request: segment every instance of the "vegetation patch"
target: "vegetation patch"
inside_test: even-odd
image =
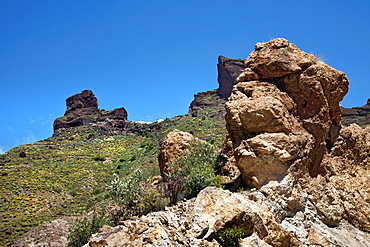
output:
[[[79,216],[98,204],[103,205],[116,205],[122,209],[118,218],[123,219],[130,215],[141,214],[162,208],[167,203],[157,192],[145,185],[145,180],[159,174],[159,170],[157,158],[160,145],[167,134],[175,129],[186,131],[220,148],[226,132],[223,107],[218,106],[198,110],[195,114],[187,114],[149,125],[130,123],[126,134],[116,135],[108,128],[101,127],[83,126],[57,130],[52,137],[35,143],[19,146],[0,156],[0,228],[0,246],[5,246],[19,238],[31,228],[63,216]],[[140,188],[136,191],[139,196],[135,200],[135,207],[129,211],[122,198],[107,197],[108,188],[114,180],[124,181],[135,175],[136,170],[140,170]],[[213,160],[208,165],[199,161],[202,168],[196,168],[198,164],[188,164],[189,179],[185,181],[186,191],[189,195],[195,195],[200,188],[217,182],[211,174]],[[212,160],[214,155],[212,150]]]

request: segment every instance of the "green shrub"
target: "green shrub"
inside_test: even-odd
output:
[[[234,247],[238,246],[238,242],[245,234],[245,230],[242,228],[238,227],[234,225],[232,227],[224,229],[220,232],[218,237],[219,239],[219,243],[224,247]]]
[[[201,190],[208,186],[219,186],[221,182],[220,178],[216,176],[216,172],[218,169],[218,156],[215,148],[209,144],[204,142],[194,141],[190,143],[187,151],[181,156],[176,159],[171,165],[171,171],[167,174],[171,187],[171,202],[175,203],[179,194],[184,193],[188,197],[195,197],[199,192]]]
[[[131,176],[124,180],[122,180],[117,176],[113,179],[111,183],[107,186],[106,190],[109,197],[113,199],[119,207],[119,208],[111,212],[114,224],[117,224],[121,220],[123,220],[133,216],[142,215],[146,214],[150,212],[162,210],[169,202],[169,198],[163,198],[158,191],[145,185],[142,181],[142,172],[139,170],[135,170]]]
[[[89,237],[94,233],[98,232],[99,229],[104,225],[109,224],[109,220],[105,218],[103,213],[97,214],[99,213],[94,213],[92,217],[91,218],[87,217],[81,218],[83,219],[78,219],[70,229],[69,234],[67,238],[68,242],[67,247],[80,247],[84,245],[88,242]]]

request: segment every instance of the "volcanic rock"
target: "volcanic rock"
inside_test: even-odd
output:
[[[126,126],[127,115],[127,111],[123,108],[115,109],[111,111],[100,110],[98,107],[98,103],[97,99],[91,90],[85,90],[80,93],[72,96],[66,99],[66,104],[67,108],[64,116],[57,118],[54,122],[54,132],[59,129],[72,127],[93,125],[106,126],[112,128],[117,128],[124,129]]]
[[[246,67],[257,73],[260,77],[264,79],[273,78],[278,78],[290,74],[300,72],[305,69],[314,64],[317,60],[314,55],[306,53],[298,49],[295,45],[291,43],[287,40],[282,38],[279,38],[272,41],[265,43],[257,43],[254,50],[248,57],[245,62]]]
[[[346,108],[342,108],[343,125],[348,126],[353,123],[355,123],[361,126],[366,126],[370,125],[370,99],[368,99],[366,105],[360,107]]]
[[[225,115],[225,110],[224,105],[226,102],[226,100],[218,94],[217,90],[211,90],[213,91],[208,91],[199,93],[194,95],[194,99],[191,103],[189,109],[189,114],[192,114],[193,117],[197,116],[197,111],[201,109],[205,109],[211,107],[217,107],[218,111],[213,113],[216,114],[220,114]]]
[[[237,84],[236,83],[236,79],[246,67],[244,64],[244,60],[240,59],[234,59],[223,57],[224,56],[219,56],[218,58],[218,62],[217,66],[218,70],[218,82],[219,84],[218,93],[222,98],[226,99],[230,96],[232,89],[233,85]]]

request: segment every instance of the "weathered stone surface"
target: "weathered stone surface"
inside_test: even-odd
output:
[[[127,111],[123,108],[118,108],[111,111],[100,110],[98,107],[98,102],[95,96],[91,90],[85,90],[80,93],[72,96],[66,99],[66,104],[67,108],[64,116],[55,119],[53,126],[54,128],[54,132],[59,129],[72,127],[92,125],[96,125],[113,128],[117,128],[124,129],[126,126],[127,115]]]
[[[272,179],[282,179],[289,168],[303,166],[307,168],[311,176],[326,173],[321,165],[322,158],[331,147],[338,136],[341,123],[341,110],[339,102],[348,90],[348,80],[344,73],[336,70],[325,64],[317,61],[313,55],[305,53],[284,39],[276,39],[264,44],[258,44],[255,49],[246,60],[246,66],[262,79],[249,81],[251,78],[240,76],[226,105],[227,114],[226,118],[228,131],[233,143],[237,163],[241,171],[246,184],[262,185]],[[288,137],[278,136],[297,148],[296,152],[298,156],[291,155],[285,148],[271,152],[257,150],[250,144],[260,135],[266,133],[279,133],[284,132]],[[280,158],[284,156],[290,157],[284,161]],[[273,141],[277,141],[276,135]]]
[[[218,70],[218,84],[219,82],[218,94],[225,99],[226,99],[230,96],[233,85],[235,85],[236,81],[236,79],[245,68],[246,68],[244,64],[244,60],[238,59],[232,59],[221,56],[218,57],[218,62],[217,66]]]
[[[218,94],[217,90],[211,90],[213,91],[208,91],[200,93],[194,95],[194,99],[191,103],[189,107],[189,114],[192,114],[192,116],[197,116],[197,111],[201,109],[205,109],[211,107],[218,107],[218,111],[213,114],[225,114],[224,105],[226,101],[226,100],[219,95]]]
[[[338,198],[339,203],[332,203],[341,207],[342,216],[352,224],[360,229],[370,232],[370,222],[369,218],[370,212],[370,186],[369,188],[370,180],[370,128],[362,129],[356,123],[342,129],[338,140],[334,145],[330,153],[325,156],[323,160],[324,167],[327,172],[327,176],[328,184],[332,186],[336,196],[329,195],[332,200]]]
[[[94,247],[121,246],[221,246],[216,242],[219,232],[224,229],[235,225],[244,229],[247,237],[240,240],[240,246],[312,246],[316,245],[325,246],[369,246],[370,242],[369,234],[358,229],[350,224],[345,220],[341,220],[339,224],[329,226],[321,221],[321,216],[318,211],[318,207],[312,204],[310,195],[303,189],[298,195],[291,180],[287,179],[283,182],[268,185],[262,193],[256,190],[242,193],[233,193],[219,188],[209,187],[200,192],[197,198],[181,202],[175,206],[167,208],[165,211],[152,213],[142,217],[128,220],[118,227],[104,227],[100,232],[93,235],[86,246]],[[288,209],[296,204],[298,199],[301,206]],[[268,194],[273,192],[273,196]],[[289,194],[293,195],[291,199]]]
[[[270,180],[278,180],[283,178],[287,173],[289,166],[297,159],[302,158],[312,146],[314,140],[311,134],[307,132],[295,117],[296,112],[295,103],[285,92],[281,92],[275,85],[267,82],[252,81],[238,83],[234,88],[233,92],[226,104],[227,115],[226,116],[227,128],[233,144],[231,145],[234,149],[235,157],[245,183],[259,187]],[[307,151],[302,151],[304,146]]]
[[[66,103],[67,107],[65,114],[66,115],[70,114],[68,113],[73,113],[77,115],[89,115],[94,114],[98,112],[98,103],[97,99],[91,90],[85,90],[80,93],[72,96],[66,99]]]
[[[299,72],[307,68],[316,62],[316,59],[314,55],[305,53],[299,49],[293,44],[287,40],[282,38],[277,39],[273,40],[266,43],[258,43],[255,47],[255,51],[252,52],[245,61],[245,65],[250,68],[263,78],[261,79],[271,78],[275,78],[282,77],[286,75]]]
[[[297,245],[297,241],[301,241],[299,245],[346,246],[368,245],[368,235],[362,231],[369,232],[369,178],[370,128],[364,129],[354,125],[341,129],[341,109],[339,104],[348,89],[348,80],[344,73],[340,72],[321,62],[306,62],[310,57],[282,39],[277,39],[264,44],[259,44],[246,61],[246,65],[259,75],[261,79],[252,81],[247,78],[234,86],[233,91],[226,104],[228,137],[225,154],[233,153],[246,185],[258,188],[264,196],[253,193],[249,195],[257,202],[268,206],[280,220],[277,220],[276,231],[281,237],[279,241],[282,246]],[[268,235],[263,241],[271,245],[278,238]],[[282,231],[280,227],[295,234],[293,238]],[[277,208],[273,209],[270,204],[273,200]],[[285,241],[287,235],[291,244],[287,245]],[[363,235],[367,241],[360,242]],[[350,236],[345,239],[340,236]]]
[[[239,246],[242,247],[268,247],[272,245],[267,244],[265,241],[261,240],[257,234],[254,233],[250,236],[245,238],[240,241],[239,242]]]
[[[252,70],[249,68],[245,68],[242,73],[237,77],[236,81],[237,83],[242,82],[244,82],[254,80],[259,80],[260,78],[260,76]]]
[[[161,176],[166,179],[168,173],[171,171],[169,164],[177,158],[181,156],[185,152],[186,152],[189,146],[191,141],[202,141],[199,139],[194,137],[192,134],[178,130],[174,130],[167,135],[165,139],[162,143],[160,151],[158,157],[158,162],[160,170]]]

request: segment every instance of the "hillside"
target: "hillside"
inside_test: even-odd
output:
[[[160,123],[142,124],[127,121],[127,128],[124,133],[116,136],[113,128],[98,126],[81,126],[57,130],[52,137],[32,144],[22,145],[15,148],[0,156],[0,167],[1,171],[0,186],[0,204],[2,205],[0,215],[0,247],[15,240],[31,228],[45,222],[56,219],[62,216],[80,215],[91,207],[104,201],[103,191],[105,186],[112,178],[115,173],[123,178],[139,167],[145,172],[144,176],[148,178],[159,174],[157,157],[159,147],[167,133],[175,129],[191,132],[195,136],[221,147],[225,132],[224,119],[219,106],[211,106],[206,109],[198,109],[196,114],[188,114],[167,119]]]
[[[188,113],[158,122],[146,124],[127,121],[127,111],[123,108],[107,111],[99,109],[94,95],[89,89],[66,99],[66,113],[54,121],[54,133],[52,137],[35,143],[19,146],[0,156],[0,246],[6,246],[19,239],[13,246],[27,246],[22,236],[31,229],[33,243],[44,243],[45,238],[38,235],[36,226],[56,219],[63,220],[65,216],[81,216],[97,208],[108,208],[114,206],[112,202],[106,195],[105,188],[114,179],[115,173],[123,180],[139,168],[142,172],[143,181],[160,175],[158,154],[167,135],[175,129],[189,133],[222,151],[228,158],[227,166],[239,168],[239,190],[245,190],[243,196],[219,189],[209,188],[201,192],[197,198],[183,202],[159,214],[123,222],[126,225],[148,224],[144,219],[157,225],[160,215],[168,218],[179,213],[186,215],[182,223],[171,221],[171,224],[196,224],[199,229],[183,229],[183,243],[204,244],[198,246],[218,246],[220,231],[234,225],[238,225],[263,246],[299,246],[310,242],[328,246],[336,241],[342,241],[337,234],[357,234],[366,236],[369,228],[365,222],[367,209],[366,188],[355,181],[367,181],[362,175],[368,173],[368,158],[361,152],[367,152],[365,131],[354,127],[341,129],[342,118],[339,103],[348,89],[348,82],[344,74],[318,61],[311,55],[298,50],[294,45],[283,39],[278,39],[266,45],[259,43],[245,65],[244,60],[220,57],[218,67],[219,89],[195,94]],[[248,219],[243,218],[238,210],[226,204],[219,209],[236,214],[221,215],[217,225],[207,226],[205,218],[213,222],[212,217],[202,211],[200,218],[190,217],[197,210],[194,205],[212,205],[209,199],[240,202]],[[343,126],[356,122],[366,128],[369,114],[367,106],[343,110]],[[169,224],[160,223],[161,231],[165,231],[171,241],[177,241],[173,234],[176,230]],[[269,54],[276,49],[287,49],[291,57],[280,54]],[[120,236],[132,235],[136,228],[128,228]],[[104,229],[113,237],[119,227]],[[327,245],[320,238],[330,235],[333,240]],[[357,198],[351,191],[357,188],[364,199]],[[302,230],[304,223],[312,228],[312,233]],[[352,181],[353,187],[341,183],[342,179]],[[305,76],[302,86],[297,78],[300,73]],[[154,240],[144,234],[136,239]],[[347,204],[340,198],[339,194],[351,201]],[[351,173],[343,164],[349,164],[353,168]],[[313,188],[325,195],[322,200]],[[366,203],[363,209],[359,208],[359,203]],[[326,236],[320,229],[330,232]],[[307,221],[301,220],[303,213]],[[269,64],[269,59],[277,59]],[[314,194],[309,199],[306,194]],[[255,207],[262,208],[254,212]],[[62,234],[65,239],[65,230]]]

